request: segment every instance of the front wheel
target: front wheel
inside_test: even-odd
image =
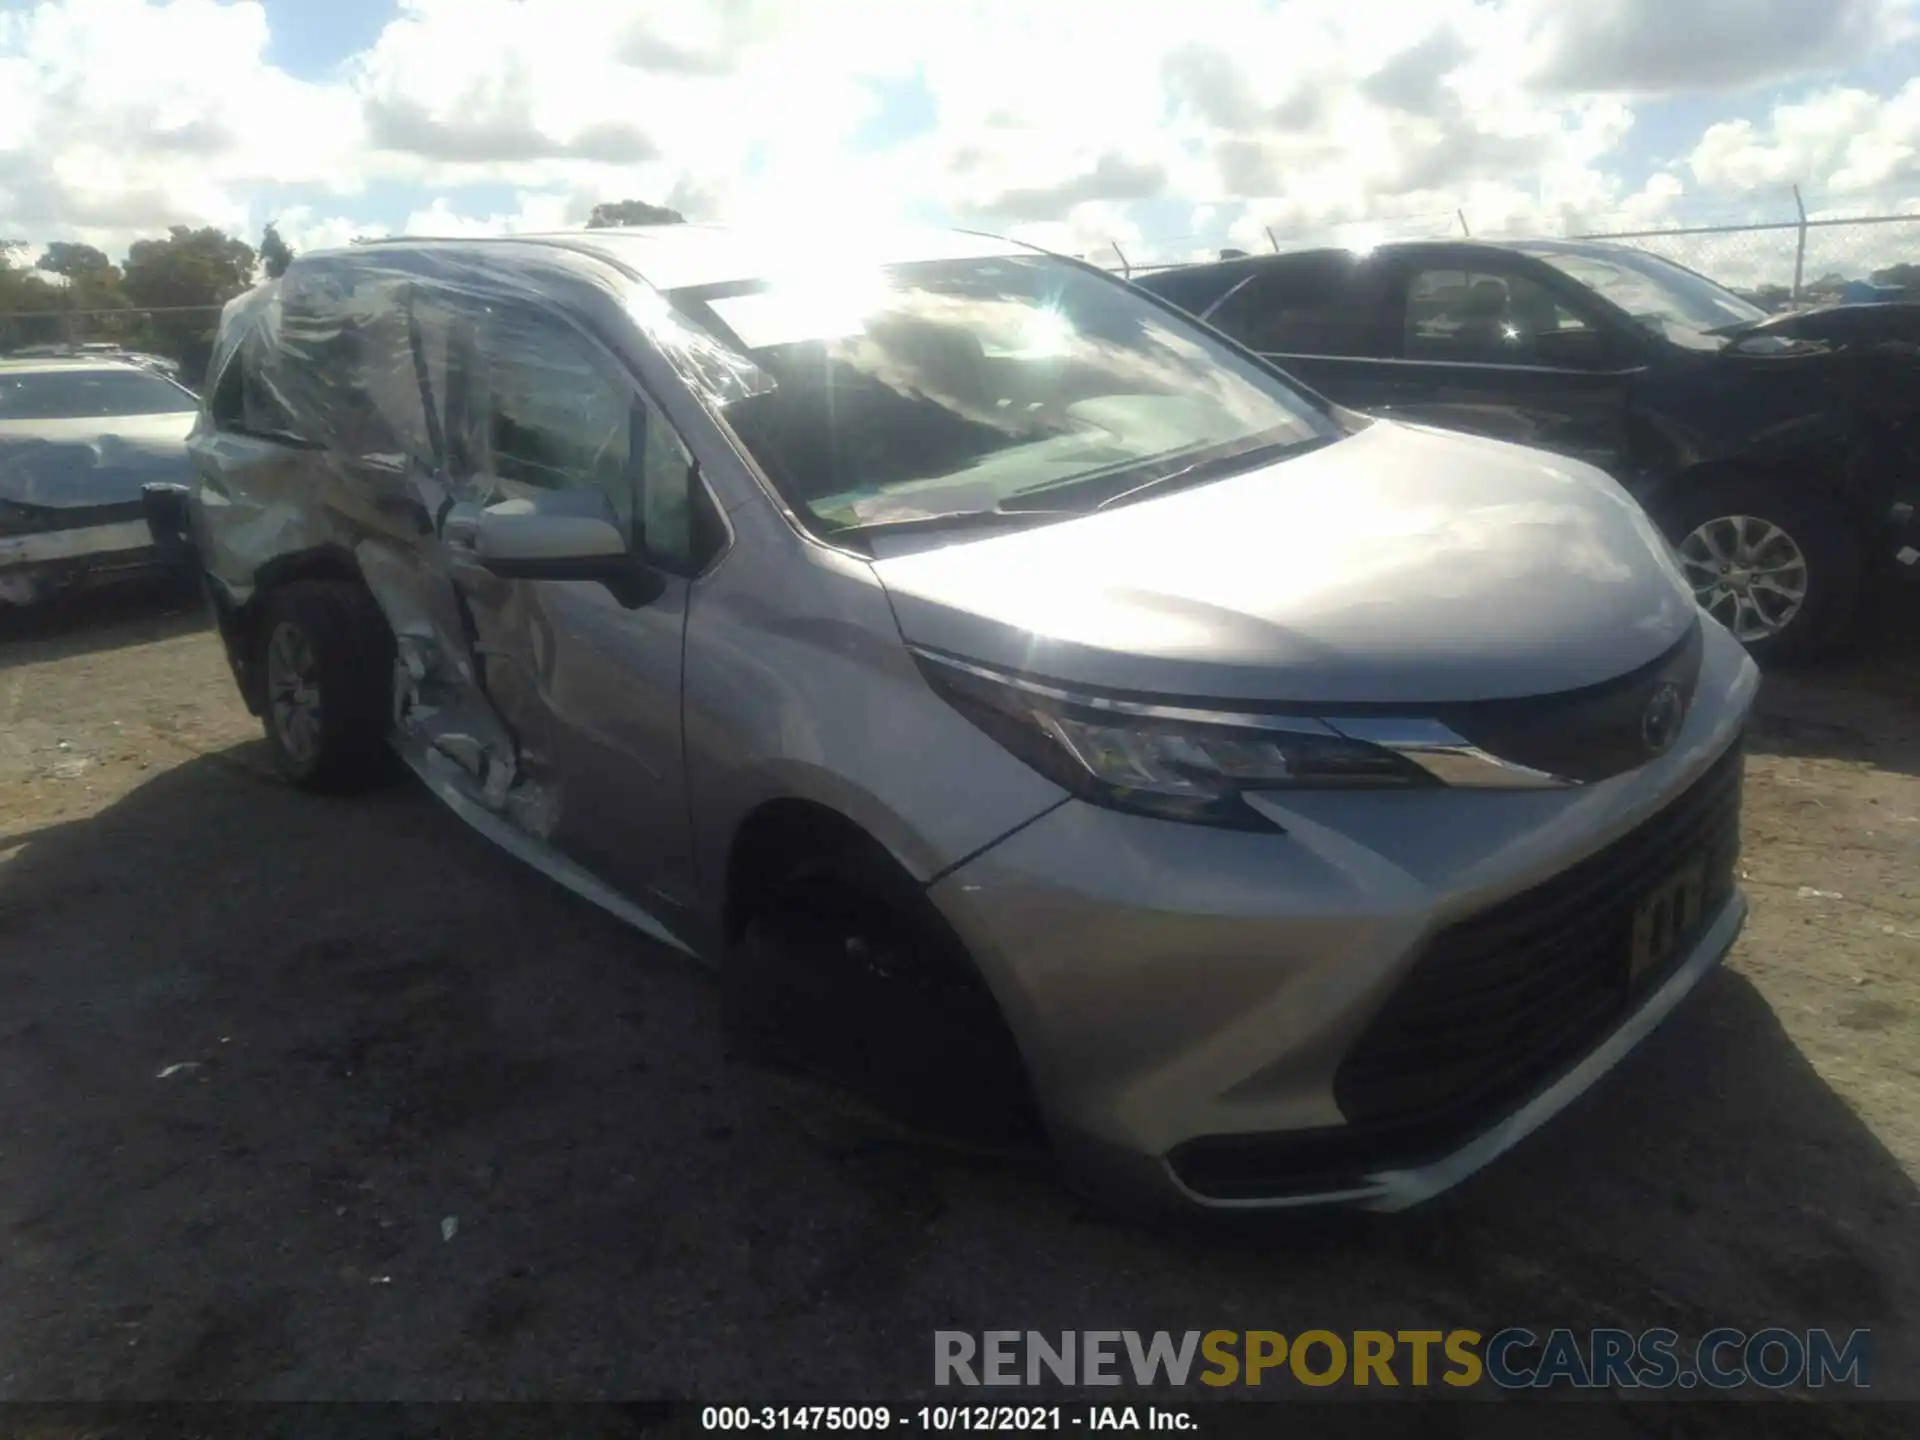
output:
[[[728,1008],[737,1034],[759,1058],[823,1081],[923,1139],[991,1149],[1020,1149],[1038,1134],[1040,1125],[1017,1046],[992,996],[958,940],[923,893],[890,860],[857,847],[796,863],[752,908],[726,967]]]
[[[1802,492],[1771,480],[1731,481],[1722,479],[1690,490],[1660,516],[1681,568],[1700,605],[1761,660],[1790,665],[1817,658],[1844,637],[1860,593],[1863,566],[1859,539],[1837,501],[1818,491]]]
[[[262,720],[277,769],[296,785],[308,790],[340,792],[368,788],[392,773],[387,742],[391,721],[393,647],[386,618],[370,595],[353,584],[329,581],[301,581],[285,585],[269,595],[257,629],[258,649],[256,669],[262,691]]]

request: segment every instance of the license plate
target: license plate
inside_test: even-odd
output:
[[[1633,911],[1630,959],[1630,981],[1636,985],[1649,975],[1660,971],[1677,957],[1683,945],[1693,937],[1701,921],[1705,902],[1707,865],[1704,858],[1693,861],[1677,871],[1641,899]]]

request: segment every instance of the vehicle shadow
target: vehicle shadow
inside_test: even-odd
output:
[[[1457,1190],[1399,1217],[1323,1214],[1301,1226],[1268,1216],[1208,1223],[1210,1243],[1295,1247],[1354,1243],[1347,1263],[1388,1276],[1407,1258],[1475,1283],[1482,1317],[1493,1325],[1531,1314],[1559,1324],[1666,1324],[1689,1334],[1722,1323],[1877,1327],[1909,1318],[1920,1289],[1920,1248],[1904,1235],[1920,1205],[1920,1186],[1810,1064],[1755,985],[1735,969],[1721,969],[1609,1077],[1546,1128]]]
[[[1904,585],[1873,596],[1865,608],[1860,633],[1843,652],[1806,668],[1770,671],[1764,679],[1751,736],[1751,747],[1759,753],[1856,761],[1908,775],[1920,775],[1920,587]]]
[[[200,594],[174,579],[158,579],[74,594],[56,595],[26,610],[0,605],[0,669],[100,653],[208,629],[211,623]]]
[[[1748,979],[1722,972],[1588,1100],[1459,1192],[1409,1215],[1138,1223],[1087,1205],[1025,1168],[905,1146],[843,1143],[727,1051],[712,984],[485,843],[412,787],[338,802],[293,793],[253,741],[164,771],[92,816],[11,838],[0,871],[0,1216],[11,1300],[0,1312],[0,1399],[376,1399],[714,1396],[956,1398],[930,1389],[934,1330],[1135,1328],[1147,1331],[1667,1326],[1693,1337],[1714,1326],[1873,1329],[1879,1394],[1912,1385],[1920,1286],[1916,1187],[1896,1159],[1817,1073]]]

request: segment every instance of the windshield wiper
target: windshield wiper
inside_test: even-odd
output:
[[[1092,509],[1098,511],[1146,497],[1150,493],[1201,483],[1225,474],[1254,469],[1279,459],[1291,457],[1324,447],[1347,437],[1343,435],[1317,436],[1198,461],[1176,470],[1129,487],[1097,503]]]
[[[1016,493],[998,506],[981,509],[906,515],[849,524],[832,530],[826,538],[857,537],[880,533],[900,533],[952,529],[1013,528],[1085,515],[1163,488],[1200,483],[1216,476],[1250,469],[1328,445],[1346,436],[1333,434],[1257,447],[1227,455],[1210,457],[1125,488],[1088,508],[1026,506],[1019,503],[1023,495],[1071,489],[1099,482],[1085,477]]]
[[[1013,509],[989,508],[983,509],[908,515],[855,523],[837,528],[827,534],[829,539],[878,533],[909,533],[926,530],[967,529],[1020,526],[1067,518],[1080,512],[1056,509]]]

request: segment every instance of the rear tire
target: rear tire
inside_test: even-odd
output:
[[[733,1028],[756,1057],[828,1083],[921,1139],[1000,1151],[1036,1138],[1040,1127],[1018,1048],[991,993],[959,940],[917,884],[884,855],[856,846],[797,863],[750,908],[726,969],[727,1005]]]
[[[1858,605],[1865,570],[1860,538],[1837,498],[1813,486],[1792,486],[1772,477],[1721,477],[1690,486],[1657,512],[1661,528],[1678,553],[1682,569],[1703,607],[1735,633],[1757,661],[1785,666],[1816,660],[1846,636]],[[1739,591],[1724,582],[1738,582],[1751,574],[1800,594],[1790,612],[1777,588]]]
[[[263,727],[277,769],[298,788],[341,794],[368,788],[392,777],[392,756],[387,744],[392,722],[393,639],[384,614],[369,593],[355,584],[335,581],[294,581],[268,594],[256,628],[255,670],[261,689]]]

